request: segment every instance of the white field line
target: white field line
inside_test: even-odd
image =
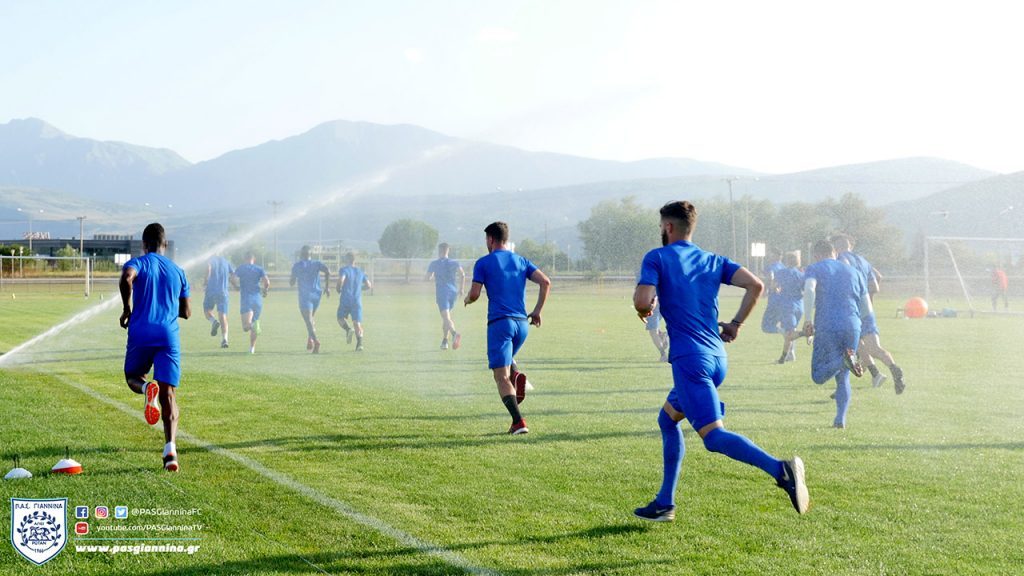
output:
[[[390,525],[380,519],[358,512],[349,505],[302,483],[282,473],[266,467],[258,461],[228,449],[220,447],[179,429],[178,438],[196,446],[234,461],[281,486],[292,490],[356,523],[371,529],[388,537],[403,545],[428,555],[436,557],[468,573],[483,576],[498,576],[497,572],[475,565],[461,555],[437,545],[429,543]],[[69,380],[64,381],[86,395],[115,408],[136,419],[145,422],[141,409],[134,409],[83,384]]]

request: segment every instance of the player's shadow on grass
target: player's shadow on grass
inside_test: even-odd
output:
[[[416,434],[383,435],[368,435],[364,436],[348,434],[279,437],[213,445],[216,447],[229,450],[255,448],[273,448],[287,452],[374,451],[392,449],[455,449],[479,446],[506,444],[512,441],[506,432],[494,432],[496,433],[474,436],[448,437]],[[578,442],[627,437],[636,438],[639,434],[633,430],[625,431],[580,433],[559,432],[531,435],[523,440],[527,443],[534,444],[561,442]],[[213,448],[195,447],[190,451],[209,451]]]
[[[878,444],[874,445],[868,444],[846,445],[819,445],[807,447],[812,450],[833,451],[898,451],[902,452],[915,451],[960,450],[1024,450],[1024,442],[1008,442],[987,444],[981,443],[930,444]]]
[[[323,571],[332,574],[357,574],[436,575],[465,574],[467,571],[433,556],[426,550],[405,546],[401,547],[364,549],[350,551],[307,554],[264,555],[257,558],[224,562],[220,561],[200,564],[191,562],[167,569],[143,573],[147,576],[185,576],[215,574],[245,574],[273,571],[277,573],[307,573]],[[455,552],[500,546],[518,548],[574,541],[586,542],[621,536],[629,537],[646,531],[651,527],[638,524],[617,524],[558,534],[542,535],[444,545],[435,552]],[[608,561],[571,561],[562,566],[543,568],[521,568],[501,567],[492,569],[494,573],[510,576],[535,576],[589,573],[617,573],[626,574],[641,566],[662,565],[667,561],[622,560]],[[601,552],[603,557],[613,552]],[[421,562],[414,561],[416,557],[422,558]],[[488,570],[487,565],[480,568]]]
[[[652,418],[656,417],[660,406],[650,407],[623,409],[595,410],[578,410],[546,409],[530,410],[529,416],[567,416],[603,414],[650,414]],[[488,413],[481,413],[463,414],[441,414],[407,415],[402,418],[406,420],[433,421],[458,421],[494,419],[496,414]],[[394,422],[394,416],[366,416],[345,418],[348,421],[381,421]]]
[[[534,394],[546,396],[594,396],[618,394],[628,394],[667,393],[671,387],[670,383],[666,385],[652,388],[618,388],[597,390],[593,389],[558,390],[546,389]],[[457,392],[443,392],[441,391],[431,392],[431,396],[436,397],[461,397],[484,396],[494,396],[493,383],[490,388],[484,391],[474,392],[463,391]]]

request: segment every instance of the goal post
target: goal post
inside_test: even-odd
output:
[[[93,288],[92,261],[88,256],[20,256],[0,255],[0,292],[6,293],[49,294],[83,294],[89,298]]]
[[[971,314],[988,311],[986,300],[994,295],[994,278],[998,270],[1011,277],[1021,266],[1024,255],[1024,238],[967,237],[945,236],[929,236],[924,238],[923,253],[924,298],[930,302],[937,297],[963,297]],[[1012,289],[1024,279],[1018,274],[1010,283]]]

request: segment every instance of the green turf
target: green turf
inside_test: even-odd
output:
[[[847,430],[830,429],[835,406],[809,376],[810,349],[800,342],[797,363],[777,367],[779,337],[760,334],[754,318],[730,347],[730,373],[722,389],[728,425],[778,456],[802,455],[807,467],[813,509],[802,518],[763,472],[704,450],[697,436],[688,430],[676,523],[652,525],[633,519],[631,509],[649,501],[660,483],[660,438],[654,418],[672,379],[631,310],[629,286],[555,288],[541,328],[533,331],[519,359],[537,389],[522,406],[532,432],[523,438],[504,435],[509,423],[485,364],[485,301],[454,313],[465,340],[461,350],[441,352],[432,289],[382,288],[366,299],[367,351],[355,353],[332,318],[336,300],[327,301],[319,314],[324,353],[309,356],[293,293],[275,293],[268,299],[257,354],[252,357],[233,312],[230,350],[220,350],[200,312],[183,326],[182,429],[219,448],[180,441],[181,474],[160,472],[161,433],[82,390],[74,382],[135,410],[142,404],[121,382],[124,333],[116,326],[116,309],[29,351],[17,365],[0,368],[0,450],[5,458],[17,452],[36,479],[0,483],[2,497],[69,497],[69,505],[202,508],[201,548],[195,555],[75,553],[76,539],[39,573],[74,570],[76,574],[450,574],[462,571],[444,559],[357,523],[309,494],[331,498],[420,540],[456,554],[467,564],[502,574],[1013,574],[1024,564],[1019,541],[1024,525],[1019,513],[1024,467],[1024,388],[1018,386],[1024,318],[897,320],[889,312],[879,319],[884,340],[906,371],[909,387],[902,397],[857,380]],[[40,331],[76,307],[13,311],[0,304],[5,348]],[[87,472],[69,479],[45,474],[67,445]],[[0,574],[22,574],[36,569],[5,543],[0,545]],[[226,450],[306,486],[300,494],[224,455]],[[91,520],[93,528],[148,520]],[[723,315],[730,316],[739,301],[730,296],[723,300]],[[895,310],[898,303],[882,301],[878,310]],[[192,519],[172,518],[165,523],[192,524]]]

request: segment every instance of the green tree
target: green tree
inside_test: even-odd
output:
[[[546,270],[549,274],[557,270],[566,271],[569,266],[568,257],[563,251],[559,250],[556,244],[552,242],[543,243],[539,243],[529,239],[525,239],[516,244],[515,251],[522,256],[532,262],[539,267]]]
[[[78,250],[73,247],[69,244],[67,244],[56,252],[56,257],[76,257],[79,255]],[[59,271],[67,271],[72,269],[75,265],[73,262],[65,260],[61,260],[57,262]]]
[[[409,219],[402,219],[390,223],[385,229],[378,241],[382,254],[389,257],[402,258],[429,257],[436,248],[438,240],[438,231],[427,223],[421,221]]]
[[[601,202],[592,208],[590,218],[582,222],[578,226],[586,257],[592,261],[595,268],[600,271],[636,271],[639,267],[644,254],[659,243],[657,213],[638,204],[635,197],[627,197],[618,202],[614,201]]]

